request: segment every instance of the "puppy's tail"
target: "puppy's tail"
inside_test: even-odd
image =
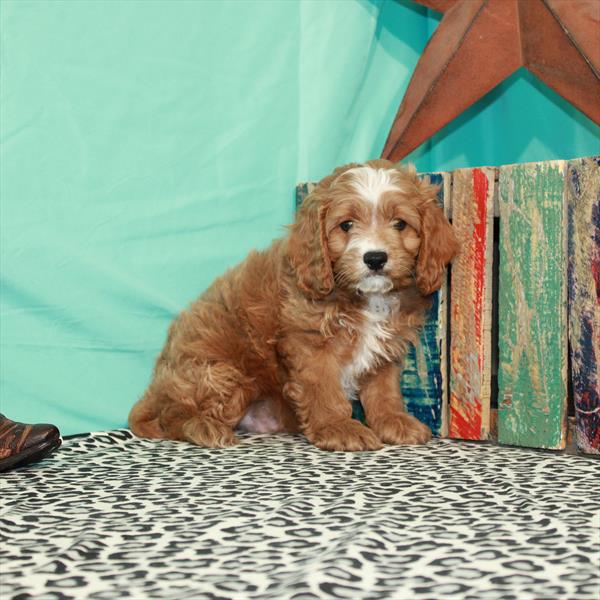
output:
[[[128,421],[130,429],[136,436],[150,438],[160,439],[165,437],[165,433],[160,426],[158,417],[156,413],[153,409],[151,400],[145,395],[135,404],[130,413]]]

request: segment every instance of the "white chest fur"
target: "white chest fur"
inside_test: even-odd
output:
[[[357,346],[349,363],[343,366],[341,377],[341,383],[344,390],[349,399],[356,397],[358,391],[357,386],[358,379],[372,368],[379,359],[388,359],[385,342],[393,335],[388,328],[391,315],[398,309],[399,299],[396,295],[390,294],[382,295],[373,293],[369,298],[368,304],[363,310],[364,322],[360,332]]]

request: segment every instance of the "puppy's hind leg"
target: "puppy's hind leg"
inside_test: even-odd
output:
[[[165,405],[160,415],[160,424],[168,438],[188,441],[203,447],[223,448],[234,445],[238,442],[233,429],[242,417],[255,394],[252,382],[234,367],[226,363],[206,364],[198,367],[193,385],[187,386],[178,381],[177,389],[181,392],[187,392]]]
[[[133,407],[130,412],[128,420],[129,426],[131,430],[136,436],[157,439],[164,438],[165,434],[160,425],[157,410],[148,394],[145,394]]]

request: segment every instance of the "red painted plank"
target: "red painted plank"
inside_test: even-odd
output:
[[[456,170],[453,175],[452,220],[463,249],[452,265],[451,284],[451,315],[450,320],[451,340],[450,363],[450,418],[449,437],[465,439],[486,439],[489,432],[490,399],[491,391],[491,337],[493,222],[493,197],[495,185],[495,170],[483,168]]]

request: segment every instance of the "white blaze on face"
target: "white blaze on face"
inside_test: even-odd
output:
[[[377,236],[369,233],[356,234],[349,242],[347,246],[348,251],[356,250],[361,257],[367,252],[372,251],[384,251],[383,245]]]
[[[369,167],[358,167],[347,172],[351,178],[353,187],[364,200],[376,206],[378,203],[382,194],[388,191],[403,191],[393,180],[394,169],[376,169]]]

